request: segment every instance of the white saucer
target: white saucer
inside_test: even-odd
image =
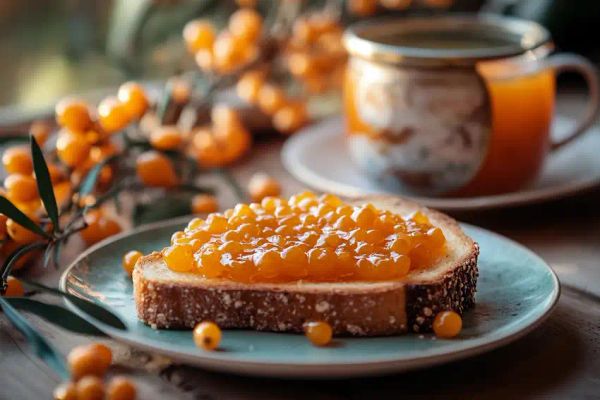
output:
[[[334,117],[310,126],[297,133],[286,142],[282,151],[282,161],[287,170],[296,178],[314,189],[348,196],[360,194],[373,194],[380,193],[404,195],[430,207],[450,211],[457,211],[496,208],[542,202],[572,195],[590,188],[600,185],[600,127],[594,126],[582,137],[549,156],[540,177],[528,188],[521,191],[498,195],[463,198],[444,198],[416,197],[407,192],[392,192],[364,174],[352,163],[344,139],[342,118]],[[554,131],[559,136],[575,123],[570,117],[557,116],[554,125]]]

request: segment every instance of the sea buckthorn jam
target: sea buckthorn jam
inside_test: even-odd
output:
[[[404,218],[389,211],[379,209],[370,204],[355,206],[347,203],[329,193],[318,197],[309,191],[292,196],[289,200],[268,196],[259,203],[241,204],[222,213],[212,213],[205,220],[194,218],[183,231],[176,232],[172,237],[170,246],[162,250],[163,259],[172,271],[197,273],[207,278],[220,278],[238,282],[271,282],[310,281],[321,282],[394,280],[404,277],[410,270],[428,268],[446,254],[446,239],[441,229],[431,225],[427,217],[419,212]]]

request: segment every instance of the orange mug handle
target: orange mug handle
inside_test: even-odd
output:
[[[599,85],[598,72],[594,65],[588,60],[580,55],[569,53],[561,53],[550,56],[543,62],[543,67],[552,68],[556,74],[569,71],[579,73],[585,80],[587,84],[589,93],[589,99],[583,115],[576,125],[568,135],[559,140],[552,140],[551,145],[551,150],[553,151],[558,149],[569,143],[583,134],[593,125],[600,112]]]

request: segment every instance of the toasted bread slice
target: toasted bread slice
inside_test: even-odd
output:
[[[259,330],[301,332],[306,321],[323,320],[330,323],[336,335],[376,336],[397,334],[409,331],[416,332],[431,332],[433,319],[438,311],[449,309],[461,313],[473,306],[478,274],[477,261],[479,246],[464,233],[456,222],[448,216],[396,197],[370,196],[351,200],[356,204],[373,203],[376,207],[404,215],[419,210],[428,216],[432,224],[442,229],[446,237],[448,250],[446,256],[434,266],[425,270],[411,271],[403,281],[318,283],[310,282],[247,284],[218,279],[206,279],[196,274],[172,272],[165,264],[158,251],[139,259],[133,274],[135,300],[139,319],[155,328],[192,328],[201,320],[212,320],[223,328],[247,328]]]

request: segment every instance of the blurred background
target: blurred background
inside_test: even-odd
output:
[[[193,60],[186,54],[181,36],[182,26],[196,16],[209,16],[219,25],[236,7],[234,0],[0,0],[0,109],[4,116],[18,110],[20,114],[44,110],[66,93],[86,93],[93,89],[113,87],[126,79],[156,80],[193,67]],[[478,11],[514,15],[538,21],[550,29],[558,49],[583,54],[597,63],[600,59],[600,46],[595,46],[600,33],[600,0],[455,0],[450,6],[435,10],[412,7],[403,13],[463,11]],[[324,1],[315,1],[315,6],[321,6]]]

